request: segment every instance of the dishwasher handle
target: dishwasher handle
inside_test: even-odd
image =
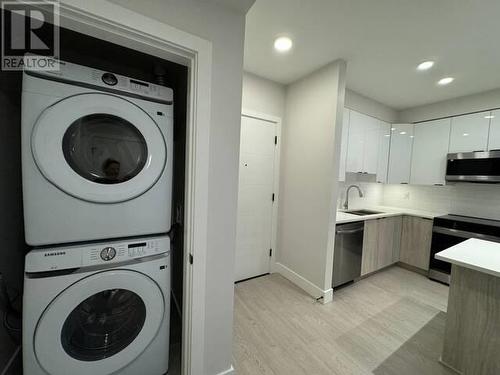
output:
[[[349,230],[336,230],[336,234],[352,234],[356,233],[361,232],[364,230],[364,227],[360,227],[355,229]]]

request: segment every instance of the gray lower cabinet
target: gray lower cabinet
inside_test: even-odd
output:
[[[362,276],[386,267],[398,261],[399,257],[402,222],[402,218],[399,216],[371,220],[367,220],[365,224],[361,273]]]
[[[428,270],[432,235],[433,220],[424,218],[409,216],[404,216],[403,220],[401,242],[401,250],[399,259],[401,262],[423,270]]]
[[[365,221],[364,233],[363,242],[362,261],[361,268],[361,276],[368,274],[377,270],[378,256],[379,220],[369,220]]]
[[[378,268],[380,269],[397,262],[399,259],[401,235],[402,231],[402,219],[401,215],[396,217],[390,217],[379,220],[379,251]]]

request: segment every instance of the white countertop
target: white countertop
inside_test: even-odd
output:
[[[439,212],[433,212],[427,211],[393,207],[385,206],[364,206],[360,208],[352,208],[349,210],[354,210],[363,209],[382,212],[379,214],[375,214],[360,216],[351,214],[341,211],[337,211],[336,220],[336,224],[341,224],[353,222],[362,221],[381,218],[394,216],[405,215],[421,217],[431,219],[435,217],[444,215],[447,213]]]
[[[500,278],[500,243],[476,239],[468,239],[468,240],[447,249],[436,254],[434,258],[447,262],[495,276]]]

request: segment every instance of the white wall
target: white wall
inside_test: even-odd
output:
[[[243,76],[243,83],[242,106],[243,109],[251,110],[256,112],[279,117],[283,119],[285,111],[285,86],[258,76],[251,73],[245,72]]]
[[[395,110],[383,104],[372,99],[357,93],[349,89],[346,89],[345,98],[345,106],[348,108],[356,111],[376,118],[390,123],[394,123],[398,122],[398,112]]]
[[[399,122],[416,122],[445,117],[449,117],[474,112],[483,111],[496,108],[500,108],[500,89],[494,90],[444,101],[408,109],[399,112]]]
[[[210,145],[209,162],[209,182],[208,233],[207,244],[208,248],[206,272],[205,367],[204,375],[213,375],[227,370],[231,367],[232,357],[233,286],[234,251],[235,244],[240,124],[245,16],[243,12],[227,8],[214,1],[174,0],[113,0],[111,1],[137,12],[198,36],[212,42],[213,51]]]
[[[333,247],[332,230],[336,208],[338,165],[340,146],[340,126],[336,126],[342,122],[345,88],[345,73],[346,65],[344,61],[336,61],[287,87],[285,125],[283,131],[280,188],[280,209],[278,231],[278,248],[277,261],[313,285],[320,291],[325,291],[331,288],[331,276],[333,261]]]

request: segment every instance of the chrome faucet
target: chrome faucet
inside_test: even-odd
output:
[[[361,198],[363,197],[363,193],[359,186],[357,185],[350,185],[346,190],[346,196],[345,201],[343,205],[344,210],[348,210],[349,204],[349,195],[350,189],[355,188],[358,190],[359,197]]]

